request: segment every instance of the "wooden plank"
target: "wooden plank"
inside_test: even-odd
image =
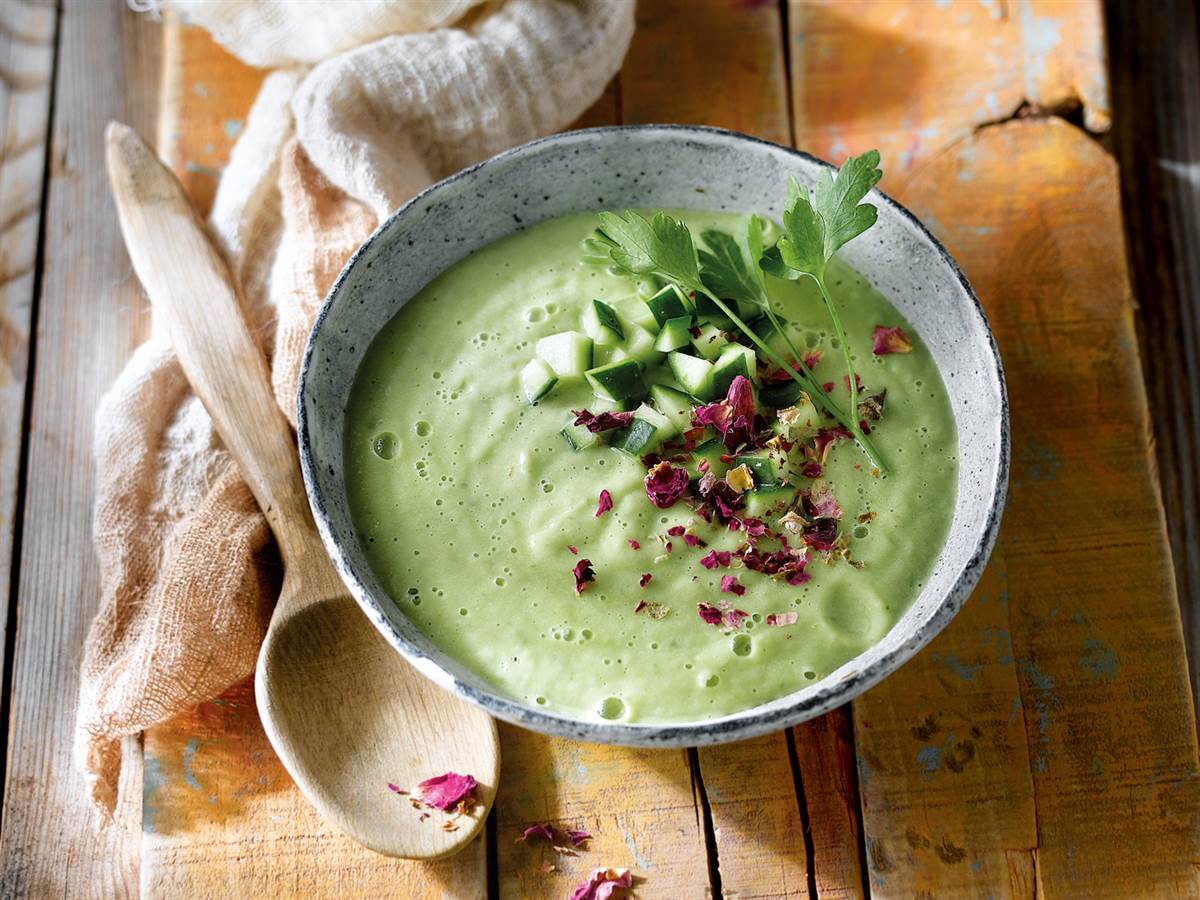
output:
[[[892,189],[921,163],[983,123],[1010,118],[1024,102],[1050,110],[1081,105],[1090,128],[1104,129],[1109,121],[1102,32],[1098,0],[1017,0],[898,3],[887,0],[790,0],[789,11],[794,138],[797,147],[831,160],[878,146],[885,162],[884,187]]]
[[[735,0],[642,0],[637,7],[637,30],[622,70],[622,119],[625,124],[666,122],[715,125],[748,133],[785,144],[789,135],[787,87],[780,15],[778,4]]]
[[[811,837],[813,881],[818,897],[855,900],[864,896],[864,875],[861,862],[861,812],[856,770],[850,706],[843,706],[828,714],[795,727],[793,737]]]
[[[1153,475],[1147,416],[1121,234],[1110,226],[1120,215],[1115,163],[1093,140],[1060,120],[1014,122],[986,130],[918,175],[905,195],[918,214],[944,224],[943,235],[983,296],[1007,363],[1015,445],[1009,506],[1001,541],[1012,641],[1020,683],[1037,808],[1039,881],[1048,896],[1194,895],[1200,891],[1200,838],[1194,817],[1200,801],[1195,725],[1162,510]],[[1010,191],[1013,171],[1038,191]]]
[[[24,417],[31,322],[35,285],[35,268],[40,228],[52,73],[55,46],[56,16],[52,2],[36,3],[11,3],[0,7],[0,70],[6,75],[0,85],[0,124],[3,128],[3,151],[0,157],[0,618],[0,641],[5,640],[17,509],[20,452]],[[0,667],[8,646],[4,642],[0,655]]]
[[[91,451],[93,409],[134,346],[145,336],[147,322],[113,218],[103,162],[102,128],[115,117],[147,130],[154,121],[159,37],[155,26],[116,1],[65,3],[60,19],[60,59],[52,134],[52,173],[46,210],[46,252],[41,296],[17,602],[19,628],[15,636],[9,729],[9,752],[0,856],[0,894],[7,896],[121,896],[135,893],[138,879],[137,824],[121,817],[104,832],[81,773],[72,764],[71,753],[81,645],[100,592],[90,528],[94,476]],[[125,797],[136,796],[140,785],[124,779]]]
[[[1175,0],[1150,4],[1107,3],[1114,98],[1114,151],[1120,166],[1125,232],[1138,307],[1139,335],[1156,440],[1158,466],[1192,672],[1193,700],[1200,703],[1200,560],[1200,259],[1194,251],[1200,242],[1200,28],[1194,2]]]
[[[527,899],[565,897],[597,867],[630,868],[638,879],[637,897],[704,897],[709,887],[699,798],[694,793],[686,752],[609,747],[556,739],[502,724],[500,729],[504,772],[495,807],[500,896]],[[584,829],[594,837],[577,856],[558,854],[543,843],[517,842],[524,828],[535,822],[549,823],[557,829]]]

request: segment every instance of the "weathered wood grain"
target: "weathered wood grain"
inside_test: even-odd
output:
[[[53,3],[13,3],[0,6],[0,125],[3,129],[3,149],[0,153],[0,641],[4,640],[7,627],[11,570],[19,478],[18,473],[27,384],[29,345],[36,276],[35,271],[43,196],[52,71],[55,51],[56,15]],[[0,650],[0,667],[6,651]]]
[[[780,13],[778,4],[735,0],[642,0],[637,6],[637,31],[621,72],[621,116],[624,124],[657,123],[681,123],[715,125],[749,133],[772,141],[788,143],[789,129],[787,87]]]
[[[1107,3],[1114,100],[1113,149],[1121,170],[1123,218],[1139,314],[1137,320],[1155,435],[1159,472],[1192,671],[1193,699],[1200,703],[1200,559],[1200,258],[1195,251],[1200,244],[1200,27],[1195,4],[1184,0],[1162,0],[1153,4]]]
[[[797,147],[831,160],[878,146],[885,162],[884,187],[894,189],[916,166],[981,124],[1008,118],[1024,103],[1051,110],[1082,104],[1085,119],[1094,130],[1106,129],[1109,119],[1099,0],[1013,0],[898,3],[885,0],[789,0],[789,13],[794,139]]]
[[[1022,799],[985,792],[964,804],[964,826],[994,817],[1003,839],[1013,886],[1027,884],[1032,861],[1039,897],[1195,896],[1200,890],[1200,787],[1194,719],[1161,505],[1153,474],[1147,417],[1121,233],[1111,225],[1119,216],[1115,163],[1098,144],[1074,126],[1053,118],[1021,120],[983,129],[916,173],[900,197],[940,233],[984,301],[1005,361],[1012,407],[1014,456],[1008,510],[989,580],[936,643],[884,685],[894,699],[907,685],[927,694],[933,726],[925,754],[905,761],[910,779],[932,776],[919,801],[953,780],[966,801],[972,781],[984,788],[1002,783],[977,779],[997,755],[1013,754],[1003,765],[1007,792],[1021,751],[1012,727],[1024,730],[1035,814]],[[953,884],[994,870],[991,855],[975,874],[975,837],[962,843],[931,810],[927,837],[940,861],[939,884]],[[983,673],[1002,671],[1001,655],[1012,655],[1019,692],[1011,723],[998,721],[1004,707],[981,698],[958,720],[957,698],[998,684]],[[856,708],[863,758],[887,709]],[[879,832],[871,817],[874,788],[864,790],[868,843]],[[979,656],[946,656],[953,643],[964,648],[975,638]],[[1036,856],[1020,854],[1032,848],[1026,827],[1036,826]],[[1037,190],[1012,191],[1013,173]],[[941,692],[927,681],[941,669]],[[916,884],[928,876],[928,868],[912,875]],[[962,744],[974,738],[973,756]]]
[[[453,859],[428,864],[389,859],[370,852],[326,824],[301,795],[279,763],[259,723],[250,679],[146,735],[144,772],[142,888],[143,897],[329,897],[482,898],[486,893],[486,843],[481,835]],[[384,797],[385,802],[405,803],[402,797]]]
[[[699,798],[694,793],[686,752],[607,747],[557,739],[501,724],[501,743],[504,766],[500,792],[495,806],[500,897],[519,898],[556,898],[565,896],[596,867],[630,868],[638,879],[638,897],[703,897],[709,886]],[[584,829],[594,837],[577,856],[559,854],[540,842],[517,842],[524,828],[535,822],[549,823],[557,829]]]
[[[93,477],[91,449],[92,416],[99,397],[145,332],[147,322],[114,221],[103,164],[102,131],[109,118],[119,118],[144,128],[153,124],[158,68],[158,35],[155,27],[115,2],[75,2],[65,3],[60,19],[60,59],[51,142],[51,179],[46,209],[46,251],[39,314],[18,589],[7,769],[0,864],[0,893],[4,896],[120,896],[135,893],[138,879],[137,824],[122,817],[103,833],[81,776],[71,760],[80,649],[100,592],[90,530]],[[137,797],[139,785],[124,779],[125,797]]]
[[[823,716],[792,728],[792,733],[811,838],[813,882],[818,897],[856,899],[864,896],[864,876],[861,859],[862,846],[860,797],[857,782],[850,706],[843,706]]]

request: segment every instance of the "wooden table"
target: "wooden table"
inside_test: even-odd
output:
[[[1195,722],[1126,262],[1116,162],[1107,150],[1110,119],[1101,6],[1092,0],[843,0],[641,0],[638,33],[621,73],[582,123],[701,122],[734,128],[834,158],[878,145],[887,169],[883,187],[915,211],[951,249],[976,287],[998,336],[1013,402],[1014,459],[1010,503],[994,558],[975,596],[932,646],[850,707],[762,740],[695,751],[645,751],[576,744],[502,726],[504,777],[487,833],[458,858],[427,866],[383,859],[358,848],[315,819],[274,758],[259,728],[248,684],[128,742],[117,820],[103,831],[69,758],[79,652],[99,591],[90,533],[92,418],[97,399],[147,332],[148,316],[120,242],[102,168],[102,127],[116,117],[153,136],[204,208],[262,76],[225,56],[201,33],[136,17],[115,0],[66,0],[62,9],[9,2],[0,8],[5,144],[0,190],[4,276],[0,289],[0,596],[7,606],[1,717],[8,729],[0,861],[0,896],[563,897],[594,866],[632,867],[641,897],[1200,897],[1200,789]],[[567,857],[514,841],[525,823],[549,820],[596,834],[587,851]],[[1136,145],[1118,120],[1118,146]]]

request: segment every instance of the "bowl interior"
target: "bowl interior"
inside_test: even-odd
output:
[[[352,259],[332,289],[312,333],[303,365],[299,402],[301,456],[306,484],[322,537],[350,591],[386,638],[424,674],[503,719],[545,732],[592,741],[647,745],[691,745],[751,737],[809,718],[847,701],[898,667],[943,627],[970,594],[994,541],[1007,484],[1008,424],[1003,378],[996,347],[978,303],[954,262],[912,215],[876,190],[867,198],[880,208],[877,226],[841,250],[841,257],[870,281],[913,324],[931,350],[950,395],[959,441],[958,493],[948,540],[918,599],[879,642],[820,681],[797,692],[737,714],[690,724],[619,724],[578,720],[542,711],[495,692],[490,685],[438,650],[386,595],[367,564],[352,525],[342,475],[344,412],[357,369],[372,339],[409,299],[444,269],[490,242],[547,218],[587,210],[658,207],[756,212],[778,218],[787,176],[811,183],[826,164],[795,151],[734,133],[696,127],[642,126],[596,129],[559,135],[516,148],[432,186],[387,220]]]

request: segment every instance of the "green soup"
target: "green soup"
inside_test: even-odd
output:
[[[943,545],[956,499],[956,431],[945,388],[929,351],[893,307],[854,271],[834,260],[827,277],[868,395],[887,389],[885,410],[872,435],[891,472],[878,478],[857,446],[843,439],[831,447],[822,475],[842,509],[838,525],[847,555],[811,552],[808,582],[797,587],[740,566],[706,569],[698,561],[712,549],[733,551],[746,541],[745,533],[703,521],[683,502],[658,510],[643,490],[644,462],[603,444],[576,451],[560,434],[575,408],[601,409],[585,384],[562,384],[535,406],[528,405],[519,378],[539,338],[580,327],[581,312],[595,297],[615,302],[634,294],[639,285],[581,258],[581,242],[597,224],[593,214],[552,219],[483,248],[439,276],[406,305],[374,340],[357,375],[347,414],[345,469],[352,514],[373,570],[399,607],[437,646],[508,695],[564,715],[645,723],[695,721],[747,709],[812,684],[881,639],[917,596]],[[824,350],[814,372],[848,406],[842,362],[817,292],[807,285],[768,279],[770,294],[802,351]],[[874,356],[871,333],[879,325],[903,326],[912,339],[912,352]],[[733,230],[744,219],[728,214],[679,212],[694,233],[711,226]],[[699,603],[751,614],[735,628],[710,624],[697,612]],[[577,595],[573,566],[590,559],[595,579]],[[692,546],[667,529],[688,524],[705,546]],[[732,574],[746,589],[742,596],[721,592],[721,578]],[[596,517],[599,491],[610,492],[614,509]],[[653,367],[646,380],[667,380]]]

